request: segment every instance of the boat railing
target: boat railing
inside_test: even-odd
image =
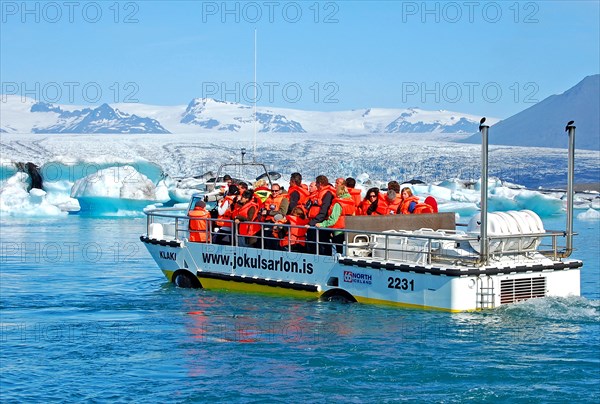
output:
[[[304,229],[308,227],[266,222],[236,222],[229,220],[208,218],[204,219],[193,218],[193,220],[204,220],[207,224],[204,237],[205,243],[227,245],[236,247],[240,246],[241,237],[253,237],[253,247],[263,249],[282,249],[299,252],[310,251],[318,255],[331,255],[336,252],[345,257],[376,259],[384,261],[399,261],[427,265],[437,262],[459,265],[479,265],[482,261],[478,249],[480,238],[460,231],[423,229],[414,231],[393,230],[387,231],[373,231],[346,229],[331,229],[311,227],[313,236],[303,240],[304,246],[292,244],[291,236],[283,244],[280,237],[273,236],[272,229],[276,226],[285,230],[288,234],[294,229]],[[560,257],[561,247],[558,240],[566,236],[565,231],[548,231],[543,233],[508,235],[488,235],[490,258],[519,263],[538,253],[557,261]],[[162,208],[147,211],[147,237],[167,240],[189,241],[190,237],[189,223],[190,217],[179,208]],[[239,224],[259,226],[259,231],[251,236],[239,235]],[[338,244],[330,241],[331,231],[344,233]],[[234,229],[227,231],[220,230],[224,228]]]

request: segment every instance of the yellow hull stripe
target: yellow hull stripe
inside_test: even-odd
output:
[[[247,283],[209,278],[198,277],[201,283],[203,288],[212,290],[235,291],[264,294],[288,297],[307,298],[319,298],[324,292],[316,292],[302,291],[279,287]],[[424,305],[420,305],[376,299],[358,296],[354,296],[358,303],[381,305],[408,308],[426,310],[434,310],[455,313],[465,312],[463,310],[454,310]],[[174,271],[163,270],[164,275],[170,282]]]
[[[223,290],[232,290],[245,292],[284,296],[306,298],[317,298],[321,293],[297,290],[281,287],[275,287],[266,285],[262,285],[250,283],[246,283],[209,278],[198,277],[204,289]]]
[[[371,304],[391,306],[398,307],[410,308],[424,310],[432,310],[448,312],[457,313],[464,312],[464,310],[454,310],[433,306],[421,305],[399,302],[377,299],[369,298],[358,296],[354,296],[357,302],[365,304]]]

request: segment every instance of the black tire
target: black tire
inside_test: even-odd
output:
[[[323,294],[320,298],[321,301],[335,302],[344,303],[354,303],[358,301],[348,292],[342,289],[331,289]]]
[[[196,277],[188,271],[184,270],[178,270],[173,274],[172,279],[172,283],[176,286],[182,288],[186,288],[197,289],[202,287],[200,282],[197,277]]]

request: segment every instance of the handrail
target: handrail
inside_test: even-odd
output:
[[[349,233],[367,236],[370,241],[383,236],[383,246],[374,244],[367,247],[372,252],[383,251],[383,260],[390,260],[390,253],[413,253],[417,251],[400,249],[390,245],[390,240],[396,238],[408,238],[423,243],[421,253],[425,254],[427,264],[431,264],[434,258],[442,260],[452,260],[480,262],[480,255],[474,252],[472,256],[465,256],[457,257],[437,250],[433,248],[434,241],[473,242],[480,242],[480,235],[470,235],[465,233],[443,234],[439,233],[419,234],[408,232],[371,231],[351,229],[333,229],[266,222],[248,221],[236,223],[232,220],[207,218],[202,219],[190,218],[184,209],[174,208],[157,208],[145,212],[147,216],[147,234],[149,234],[150,224],[155,223],[155,218],[175,219],[175,232],[174,237],[178,240],[183,240],[189,233],[188,225],[179,221],[193,219],[206,221],[213,224],[206,227],[207,243],[216,245],[214,238],[218,233],[214,231],[214,223],[218,221],[231,224],[233,232],[229,234],[230,242],[225,245],[238,246],[239,224],[252,224],[260,226],[259,233],[251,237],[257,237],[260,241],[259,248],[265,249],[266,240],[273,240],[279,244],[280,238],[266,236],[265,227],[279,226],[290,230],[294,228],[315,229],[315,240],[304,240],[307,245],[316,245],[317,255],[319,245],[328,245],[334,248],[339,245],[322,239],[321,230],[344,232],[343,255],[348,255],[348,248],[357,248],[350,245],[348,238]],[[557,241],[558,237],[565,237],[565,232],[550,230],[543,233],[514,234],[508,235],[488,235],[488,243],[506,240],[537,238],[551,238],[551,245],[546,245],[550,250],[543,249],[538,246],[531,248],[523,248],[523,241],[519,241],[517,249],[503,250],[500,254],[506,257],[535,252],[555,259],[560,258],[560,248]],[[288,236],[288,249],[291,248],[291,240]],[[498,253],[491,252],[489,256],[497,256]],[[172,213],[179,210],[178,214]]]

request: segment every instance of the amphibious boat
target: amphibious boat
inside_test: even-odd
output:
[[[377,216],[347,216],[343,245],[330,256],[265,249],[268,240],[262,223],[256,223],[261,229],[258,235],[258,248],[240,247],[236,237],[231,237],[227,246],[210,242],[217,227],[216,219],[207,219],[205,242],[190,242],[187,213],[200,199],[207,199],[205,194],[194,195],[187,209],[155,208],[147,211],[147,231],[140,238],[168,280],[181,287],[247,291],[293,296],[391,305],[456,312],[489,309],[533,298],[579,296],[582,261],[571,259],[573,230],[573,187],[575,126],[570,121],[566,129],[569,136],[569,159],[567,201],[567,223],[565,231],[547,231],[538,215],[529,210],[487,213],[487,182],[488,128],[481,119],[482,149],[481,213],[472,218],[465,230],[459,230],[453,213]],[[241,168],[261,166],[256,163],[241,163]],[[270,181],[267,169],[263,166],[266,178]],[[317,233],[317,247],[321,242]]]

